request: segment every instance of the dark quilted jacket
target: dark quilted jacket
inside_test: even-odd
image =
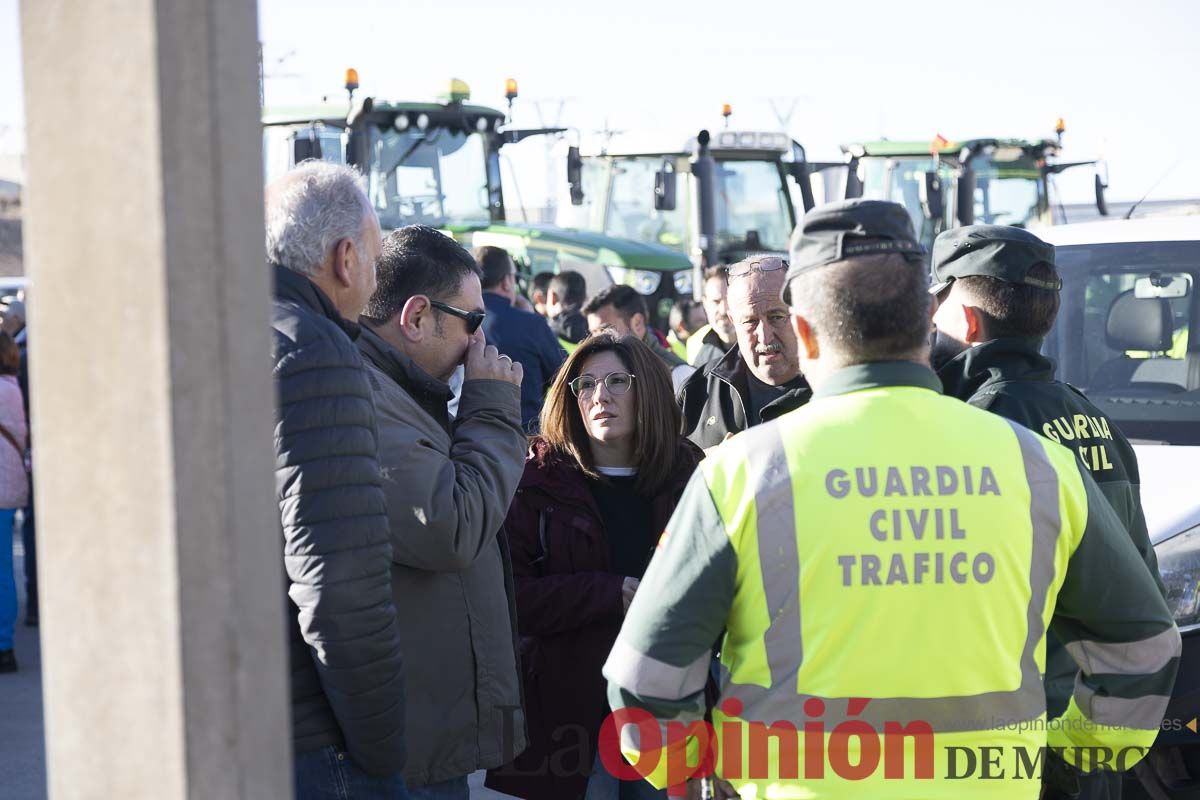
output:
[[[398,772],[404,765],[404,691],[398,624],[390,586],[391,551],[388,522],[377,455],[376,419],[368,376],[351,336],[357,336],[358,326],[343,320],[327,296],[306,277],[276,266],[273,314],[273,353],[278,402],[275,430],[276,484],[284,541],[290,649],[293,740],[297,754],[332,745],[346,750],[360,767],[376,776]]]
[[[486,786],[526,800],[580,800],[584,797],[603,719],[607,713],[606,684],[601,671],[623,622],[622,576],[609,571],[609,538],[589,480],[574,461],[551,450],[541,438],[531,441],[523,477],[504,524],[511,545],[521,650],[521,664],[529,747],[512,763],[489,771]],[[651,529],[663,531],[703,453],[694,444],[680,438],[671,476],[651,502]]]

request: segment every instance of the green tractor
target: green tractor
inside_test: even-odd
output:
[[[1102,216],[1108,213],[1104,192],[1108,179],[1100,177],[1105,165],[1100,161],[1060,162],[1062,122],[1057,125],[1058,140],[976,139],[953,142],[939,136],[932,142],[888,140],[842,145],[847,161],[843,196],[892,200],[905,206],[924,245],[930,249],[934,238],[945,229],[968,224],[993,224],[1035,227],[1065,221],[1061,212],[1056,218],[1055,209],[1061,207],[1053,177],[1068,169],[1089,165],[1096,169],[1094,184],[1097,209]]]
[[[558,221],[655,246],[665,246],[689,257],[697,270],[708,264],[732,263],[754,252],[785,253],[798,216],[797,203],[807,210],[814,204],[805,149],[784,133],[724,129],[711,134],[706,129],[677,149],[628,144],[625,136],[617,147],[610,142],[596,152],[584,153],[572,147],[568,155],[568,183],[572,204],[560,203]],[[688,289],[681,281],[678,290]]]
[[[691,296],[691,263],[683,254],[666,246],[541,224],[518,223],[507,220],[500,164],[500,149],[530,137],[562,132],[564,128],[516,129],[507,126],[504,112],[469,103],[469,88],[460,81],[453,81],[445,103],[389,102],[368,98],[353,104],[358,75],[346,74],[352,104],[266,109],[263,116],[265,177],[268,181],[305,159],[316,158],[355,166],[365,174],[368,195],[386,232],[409,224],[425,224],[444,230],[468,247],[491,245],[505,248],[527,277],[540,272],[578,271],[586,277],[591,293],[614,283],[630,283],[645,295],[655,324],[662,326],[676,297]],[[517,95],[516,81],[509,80],[506,91],[510,104]]]

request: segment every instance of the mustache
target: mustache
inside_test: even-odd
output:
[[[756,348],[755,353],[762,355],[778,354],[783,352],[783,349],[781,345],[777,343],[772,343],[772,344]]]

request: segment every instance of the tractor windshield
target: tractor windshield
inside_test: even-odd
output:
[[[861,161],[864,197],[895,202],[905,206],[919,239],[929,248],[937,234],[946,228],[945,219],[932,220],[927,217],[921,197],[926,173],[935,170],[935,163],[932,157],[863,157]],[[944,165],[938,168],[944,183],[948,185],[950,172]]]
[[[766,251],[785,252],[794,222],[791,215],[787,184],[776,161],[719,160],[715,168],[716,185],[715,206],[717,245],[722,254],[730,251]]]
[[[663,168],[664,158],[656,155],[613,159],[609,200],[604,233],[611,236],[662,245],[686,252],[690,201],[687,180],[677,180],[676,209],[657,211],[654,206],[655,174]]]
[[[370,131],[370,153],[367,167],[368,193],[385,231],[412,224],[423,224],[438,227],[455,224],[488,224],[490,220],[489,207],[489,184],[485,143],[482,134],[440,127],[427,130],[408,129],[402,132],[371,126]]]
[[[974,218],[976,223],[985,224],[1010,225],[1024,227],[1039,222],[1045,202],[1040,172],[1036,167],[1028,168],[1007,165],[984,159],[976,159],[970,164],[976,175],[974,206]]]

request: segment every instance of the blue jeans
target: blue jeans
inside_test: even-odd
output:
[[[385,777],[371,776],[355,765],[349,755],[332,746],[328,746],[318,750],[295,754],[294,763],[296,800],[409,800],[410,796],[400,773]]]
[[[22,537],[24,549],[24,570],[26,585],[26,610],[38,610],[38,590],[36,566],[36,542],[34,506],[31,481],[30,486],[29,505],[23,510]]]
[[[627,781],[620,779],[607,772],[598,753],[593,766],[593,772],[588,781],[584,800],[666,800],[668,795],[665,789],[658,790],[645,780]]]
[[[409,797],[413,800],[470,800],[470,792],[467,775],[446,781],[408,789]]]
[[[13,646],[14,627],[17,617],[17,596],[14,572],[13,529],[15,509],[0,509],[0,650],[11,650]]]

